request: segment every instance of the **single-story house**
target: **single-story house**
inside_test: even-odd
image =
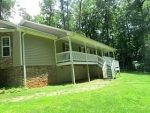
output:
[[[114,78],[119,67],[119,62],[115,58],[114,52],[115,54],[116,49],[99,42],[93,40],[89,38],[85,37],[73,32],[41,24],[23,20],[17,25],[6,21],[0,20],[0,87],[11,86],[24,86],[28,88],[39,87],[54,84],[59,84],[65,82],[71,82],[74,84],[79,80],[83,79],[87,79],[89,82],[91,78]]]

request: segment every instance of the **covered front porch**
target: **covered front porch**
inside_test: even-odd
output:
[[[85,68],[86,66],[86,74],[88,81],[90,81],[90,77],[91,65],[96,67],[94,71],[93,69],[93,74],[96,70],[98,78],[100,78],[101,74],[100,72],[102,72],[103,79],[104,78],[106,78],[106,63],[105,56],[110,58],[111,59],[115,59],[114,56],[115,49],[111,48],[110,47],[103,44],[87,38],[83,38],[83,40],[82,41],[82,37],[77,37],[76,35],[72,35],[70,36],[69,36],[55,40],[55,53],[56,63],[58,67],[64,66],[62,68],[65,66],[70,66],[70,68],[68,68],[71,72],[72,78],[72,82],[75,83],[76,77],[75,66],[79,66],[84,65]],[[99,70],[102,70],[100,71],[99,73]]]

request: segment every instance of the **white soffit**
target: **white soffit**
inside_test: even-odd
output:
[[[13,23],[2,20],[0,20],[0,28],[6,28],[10,29],[14,28],[18,28],[20,26],[13,24]]]
[[[42,37],[50,39],[54,39],[52,40],[59,38],[55,36],[48,33],[47,33],[33,29],[21,26],[20,32],[21,31],[22,32],[26,32],[28,34],[36,35]]]
[[[28,21],[24,20],[22,20],[19,24],[19,25],[33,29],[43,32],[54,35],[60,38],[67,36],[67,35],[71,33],[68,31],[53,27],[41,24]]]
[[[116,49],[102,43],[98,42],[94,40],[80,35],[76,33],[72,33],[70,36],[71,39],[83,42],[84,43],[91,45],[93,45],[93,48],[95,46],[97,48],[101,48],[107,51],[116,51]]]

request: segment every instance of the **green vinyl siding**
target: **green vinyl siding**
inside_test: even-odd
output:
[[[56,42],[56,48],[57,46],[56,50],[57,48],[57,53],[63,52],[63,43],[70,43],[68,41],[60,40]],[[75,51],[79,52],[79,47],[84,47],[84,45],[82,45],[75,43],[72,42],[71,44],[72,46],[72,50]]]
[[[57,53],[64,52],[63,47],[63,43],[70,43],[68,41],[60,40],[59,39],[56,43],[56,51]]]
[[[57,67],[58,72],[57,70],[58,74],[58,83],[71,82],[72,80],[71,71],[71,67],[69,66],[59,66],[61,67]]]
[[[87,70],[86,65],[75,65],[74,68],[75,72],[76,80],[87,79]]]
[[[24,37],[26,38],[24,38],[25,48],[25,57],[26,65],[31,65],[29,66],[34,65],[54,65],[56,64],[55,61],[54,43],[54,41],[52,40],[37,36],[28,34],[27,33]]]
[[[69,66],[61,66],[57,68],[58,70],[58,81],[59,83],[66,82],[72,82],[71,67],[72,66],[67,65]],[[81,65],[76,65],[74,66],[75,74],[75,79],[78,80],[83,79],[87,79],[87,76],[86,65],[83,65],[79,66]]]
[[[21,35],[19,31],[15,31],[14,33],[13,31],[13,51],[12,49],[13,53],[13,66],[20,66],[22,64],[22,60],[21,47]]]
[[[84,45],[80,45],[75,43],[72,43],[72,50],[75,51],[79,52],[79,47],[84,47]]]
[[[89,69],[90,77],[93,78],[91,77],[96,78],[98,77],[98,72],[101,76],[102,75],[102,71],[101,67],[100,67],[96,65],[89,65]]]

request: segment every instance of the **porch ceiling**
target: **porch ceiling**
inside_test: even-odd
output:
[[[116,51],[116,49],[111,47],[104,44],[91,39],[80,35],[76,33],[65,30],[64,30],[57,28],[41,24],[28,21],[24,20],[22,20],[19,24],[20,26],[25,28],[25,27],[30,29],[36,31],[51,35],[52,37],[52,34],[55,38],[55,40],[58,36],[59,39],[67,40],[68,39],[63,37],[71,36],[70,37],[72,41],[72,42],[77,43],[82,45],[86,44],[89,47],[103,49],[103,51]]]
[[[106,45],[102,43],[96,41],[89,38],[87,38],[83,36],[81,36],[75,33],[72,33],[70,36],[70,37],[72,41],[73,42],[83,45],[84,43],[88,46],[91,47],[95,47],[101,49],[103,49],[105,51],[113,51],[111,52],[116,51],[116,49]]]

